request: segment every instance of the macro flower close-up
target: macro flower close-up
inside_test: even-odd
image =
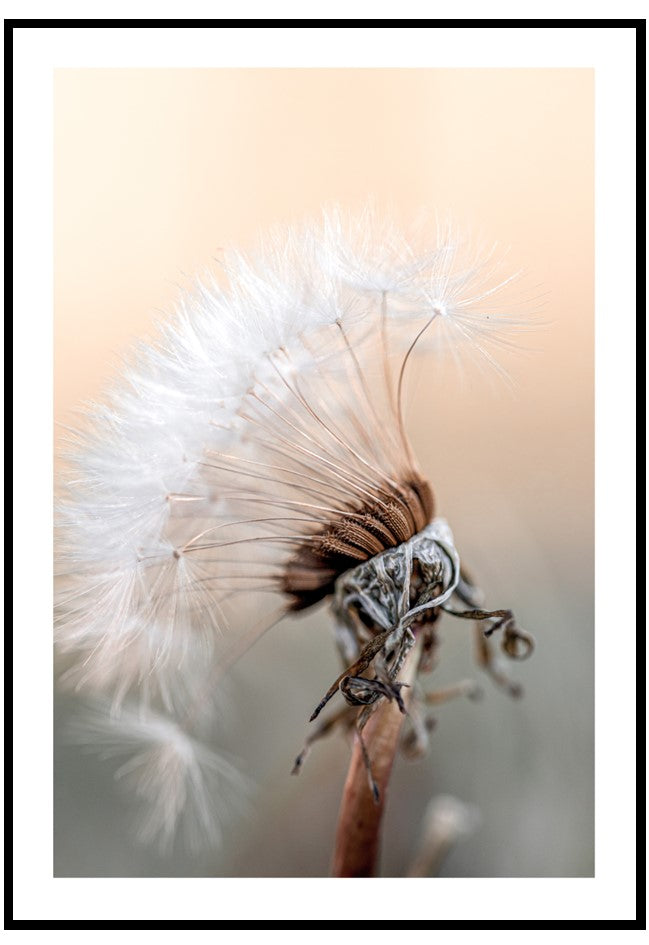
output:
[[[55,172],[59,349],[55,497],[55,874],[62,876],[582,876],[592,869],[592,649],[589,586],[589,350],[586,180],[577,187],[583,164],[562,154],[563,131],[591,94],[580,74],[517,70],[530,103],[517,128],[507,121],[519,93],[506,71],[250,70],[63,71],[57,76]],[[370,143],[374,96],[399,129],[376,156]],[[528,168],[542,141],[549,173],[535,192]],[[461,161],[456,167],[426,124],[445,127]],[[334,92],[351,96],[329,125],[318,120]],[[218,134],[199,117],[218,105],[224,125]],[[590,125],[585,121],[575,140],[587,156]],[[492,116],[480,110],[482,100],[499,104]]]
[[[420,338],[440,328],[491,361],[490,343],[505,344],[520,328],[520,320],[504,308],[498,295],[510,280],[489,286],[478,260],[454,269],[458,244],[435,243],[421,256],[394,227],[381,227],[369,210],[351,221],[334,209],[318,224],[276,233],[252,258],[238,253],[224,259],[225,288],[206,276],[148,348],[141,346],[105,405],[92,411],[89,431],[71,440],[70,471],[61,497],[58,530],[58,648],[71,664],[61,676],[81,691],[108,696],[115,738],[123,715],[126,743],[137,733],[155,746],[124,765],[119,774],[139,772],[138,790],[160,808],[159,830],[166,839],[191,804],[208,811],[207,772],[220,764],[196,739],[213,724],[215,690],[231,665],[273,623],[330,599],[343,670],[313,711],[311,722],[339,691],[344,701],[320,728],[327,732],[337,724],[354,729],[373,805],[383,803],[378,769],[391,759],[395,747],[364,743],[365,726],[387,701],[408,717],[411,751],[426,742],[426,703],[455,693],[419,692],[419,672],[433,669],[439,643],[434,625],[443,613],[479,622],[479,660],[499,684],[518,692],[495,664],[491,637],[507,657],[527,656],[533,644],[508,609],[487,610],[463,568],[448,523],[437,515],[433,488],[420,471],[405,429],[404,398],[408,361]],[[132,702],[139,704],[138,725],[131,722]]]

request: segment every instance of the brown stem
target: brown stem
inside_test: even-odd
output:
[[[336,834],[332,871],[333,877],[369,877],[375,875],[379,852],[381,822],[387,794],[387,790],[404,716],[395,701],[383,700],[366,725],[362,735],[371,763],[373,776],[379,791],[379,801],[375,801],[369,782],[359,735],[355,734],[353,751],[343,792]],[[400,675],[400,681],[412,686],[420,656],[420,645],[415,645]],[[400,692],[407,707],[412,690],[404,687]]]

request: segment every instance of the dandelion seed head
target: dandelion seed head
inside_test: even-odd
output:
[[[334,207],[316,224],[274,230],[252,251],[227,250],[218,273],[204,273],[179,300],[174,314],[162,320],[152,343],[137,345],[103,403],[86,407],[80,429],[69,432],[57,512],[56,642],[65,664],[63,683],[109,701],[111,725],[148,742],[121,771],[153,805],[145,834],[167,834],[187,807],[192,786],[195,825],[207,818],[202,787],[221,769],[188,732],[214,710],[211,697],[225,671],[281,615],[299,612],[330,596],[343,573],[411,539],[429,525],[436,511],[432,488],[417,464],[405,430],[402,401],[407,362],[414,347],[448,346],[455,357],[462,344],[492,362],[491,347],[507,347],[526,322],[501,305],[510,278],[498,275],[494,251],[481,263],[454,231],[441,229],[424,249],[372,208],[352,218]],[[162,741],[158,712],[170,719]],[[94,728],[100,743],[108,736],[98,721]]]

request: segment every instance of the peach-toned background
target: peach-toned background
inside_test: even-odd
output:
[[[535,350],[506,358],[515,390],[471,376],[454,390],[440,390],[432,360],[423,360],[410,413],[410,431],[420,460],[435,485],[440,512],[450,520],[461,552],[496,606],[511,605],[538,642],[532,661],[513,668],[526,687],[525,701],[513,704],[487,683],[484,702],[440,707],[430,758],[416,765],[398,764],[386,824],[384,874],[401,875],[412,851],[425,802],[434,793],[451,793],[481,808],[482,827],[448,857],[443,876],[585,876],[593,873],[593,76],[591,70],[216,69],[212,70],[64,70],[55,75],[55,413],[64,424],[83,400],[98,397],[121,354],[135,338],[145,336],[191,274],[209,264],[224,244],[248,244],[265,225],[305,217],[334,199],[352,210],[372,195],[406,220],[422,209],[442,210],[511,248],[512,268],[524,267],[546,295],[545,326],[530,342]],[[198,862],[179,851],[168,861],[131,845],[125,804],[111,785],[109,769],[63,745],[57,752],[55,873],[62,875],[326,875],[332,831],[348,750],[335,738],[315,749],[299,780],[287,776],[314,699],[338,671],[324,612],[279,626],[251,650],[234,673],[233,713],[224,738],[261,787],[249,817],[234,822],[221,851]],[[454,625],[446,627],[442,682],[472,674],[470,636]]]

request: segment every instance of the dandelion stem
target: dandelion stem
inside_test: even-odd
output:
[[[380,833],[388,786],[404,717],[395,701],[383,700],[363,729],[362,742],[358,734],[355,735],[354,746],[341,801],[332,866],[332,876],[337,877],[370,877],[376,874],[380,848]],[[410,687],[400,690],[407,708],[419,660],[421,646],[418,640],[401,672],[400,681]],[[376,801],[370,785],[363,750],[363,741],[371,762],[372,774],[380,796]]]

